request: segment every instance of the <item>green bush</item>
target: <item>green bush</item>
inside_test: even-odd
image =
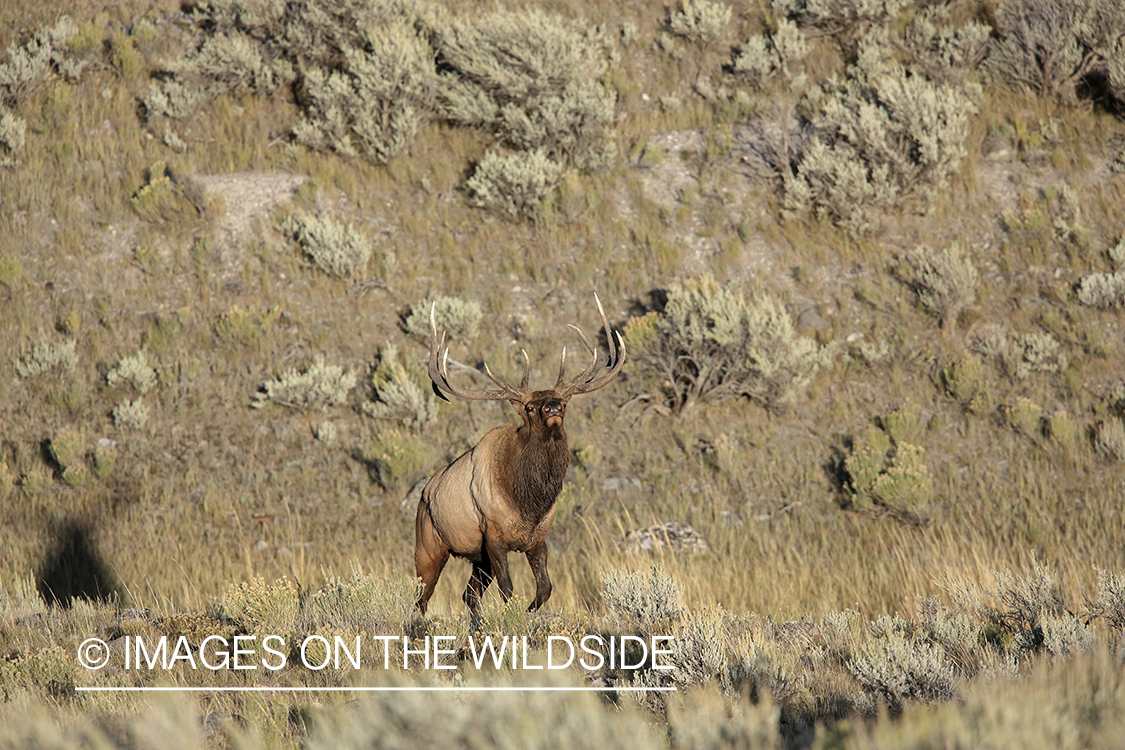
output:
[[[361,273],[365,270],[371,254],[371,241],[350,225],[345,225],[331,218],[300,217],[291,214],[282,225],[282,231],[290,238],[295,241],[319,269],[328,274],[342,278],[347,278]]]
[[[862,439],[857,439],[843,463],[852,504],[860,508],[880,507],[896,513],[914,512],[930,502],[933,488],[932,479],[924,460],[925,449],[902,439],[916,434],[920,428],[920,412],[917,406],[909,404],[883,418],[884,424],[891,427],[886,432],[870,427]],[[895,436],[893,445],[890,438],[892,431]]]
[[[960,403],[965,410],[971,413],[980,413],[984,410],[987,399],[984,365],[978,355],[968,354],[950,362],[941,369],[940,376],[941,386],[949,397]]]
[[[657,372],[665,382],[666,396],[676,410],[686,409],[699,401],[713,401],[732,396],[745,396],[770,409],[780,409],[787,405],[829,359],[830,348],[797,334],[789,314],[779,303],[767,297],[749,301],[740,289],[732,285],[721,286],[710,276],[671,285],[663,313],[657,323],[658,336],[636,356],[638,361]]]
[[[412,485],[433,470],[436,456],[431,445],[412,432],[403,432],[396,429],[392,429],[379,434],[368,441],[364,448],[364,458],[374,466],[381,484],[386,490],[399,491]]]
[[[466,184],[471,196],[471,200],[476,206],[493,211],[510,220],[534,219],[541,210],[558,183],[562,173],[562,166],[554,161],[542,150],[536,150],[504,154],[488,151]]]
[[[295,632],[299,610],[299,599],[297,587],[284,577],[269,585],[264,578],[257,577],[245,582],[230,585],[216,607],[222,617],[236,620],[246,632],[261,635],[271,634],[286,637]]]
[[[78,464],[83,461],[87,448],[86,436],[79,430],[69,428],[61,431],[50,439],[50,452],[55,461],[64,469]]]
[[[186,226],[195,223],[206,210],[205,198],[199,186],[191,180],[173,180],[172,172],[164,161],[160,161],[153,164],[146,172],[145,182],[131,198],[131,208],[141,219],[154,224],[168,224]]]
[[[598,32],[566,19],[533,9],[519,12],[497,11],[453,19],[438,26],[436,41],[440,69],[440,97],[446,116],[454,122],[491,129],[509,146],[520,151],[541,152],[543,159],[588,170],[608,165],[616,155],[612,136],[615,96],[602,82],[607,69],[604,42]]]
[[[1030,437],[1036,438],[1041,434],[1042,410],[1039,405],[1023,397],[1018,397],[1013,405],[1009,406],[1004,409],[1005,422],[1015,431]]]

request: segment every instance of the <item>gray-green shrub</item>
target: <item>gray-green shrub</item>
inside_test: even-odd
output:
[[[440,67],[440,98],[446,116],[455,123],[488,128],[515,150],[541,153],[555,164],[570,164],[582,169],[595,169],[610,163],[616,151],[612,137],[615,96],[602,82],[607,69],[605,44],[599,32],[570,20],[535,9],[516,12],[498,11],[456,18],[438,25],[436,41]]]
[[[788,78],[793,76],[797,65],[808,53],[809,49],[807,41],[795,23],[782,17],[774,29],[764,34],[751,36],[741,47],[733,61],[733,71],[756,85],[760,85],[772,78],[779,76]]]
[[[958,242],[940,250],[920,247],[908,256],[916,274],[911,285],[923,307],[940,321],[943,328],[951,321],[955,321],[960,311],[975,298],[979,274]]]
[[[149,416],[149,408],[139,399],[134,400],[126,400],[117,405],[112,411],[111,416],[116,427],[122,430],[139,430],[146,424]]]
[[[796,21],[802,26],[813,26],[829,34],[833,34],[861,23],[871,23],[878,24],[893,20],[904,7],[908,4],[908,0],[772,0],[771,7],[775,13]]]
[[[345,225],[335,219],[290,215],[282,225],[282,231],[291,239],[296,242],[319,269],[331,275],[343,278],[354,276],[364,271],[371,255],[372,242],[351,225]]]
[[[131,356],[125,356],[107,375],[107,382],[110,387],[129,387],[137,393],[143,395],[156,385],[156,373],[150,365],[143,351]]]
[[[381,634],[404,631],[412,618],[421,586],[417,578],[402,574],[379,580],[354,569],[349,579],[328,575],[323,586],[308,598],[301,618],[309,631],[321,628],[335,628],[347,633]]]
[[[303,373],[291,368],[279,377],[263,382],[258,393],[254,394],[251,407],[262,408],[272,402],[297,410],[324,409],[331,405],[338,405],[346,402],[348,394],[356,385],[357,377],[353,371],[345,371],[343,367],[316,362]]]
[[[909,54],[909,65],[912,70],[923,74],[932,81],[944,82],[963,78],[982,63],[988,55],[992,30],[988,25],[970,21],[961,26],[952,25],[951,15],[947,7],[938,5],[919,10],[902,31],[901,45]]]
[[[625,329],[638,337],[637,360],[660,375],[673,408],[682,410],[699,401],[713,401],[732,396],[745,396],[772,410],[786,406],[828,360],[831,349],[797,334],[789,313],[776,301],[766,296],[748,300],[741,288],[733,284],[721,285],[709,276],[672,284],[663,313]]]
[[[1077,292],[1079,301],[1085,305],[1106,309],[1125,306],[1125,271],[1119,271],[1112,273],[1093,273],[1082,278],[1079,282]]]
[[[368,37],[363,47],[346,49],[339,70],[311,69],[304,78],[305,119],[293,130],[297,140],[313,149],[330,149],[345,155],[360,155],[378,163],[385,163],[405,149],[414,138],[420,126],[431,117],[434,109],[437,83],[433,52],[424,36],[405,22],[366,30]]]
[[[387,344],[380,354],[380,361],[372,373],[371,382],[375,390],[377,401],[364,403],[363,411],[373,418],[398,420],[403,426],[420,431],[434,422],[437,415],[437,405],[433,395],[419,386],[416,378],[411,375],[400,359],[397,347],[393,344]]]
[[[956,682],[954,665],[947,659],[943,646],[888,630],[883,636],[862,645],[857,656],[847,666],[865,691],[884,700],[892,711],[900,711],[906,701],[938,702],[951,699]]]
[[[1098,453],[1109,460],[1119,462],[1125,462],[1125,425],[1120,418],[1111,415],[1097,425],[1095,430],[1094,439],[1094,446]]]
[[[1119,635],[1125,635],[1125,575],[1117,574],[1095,567],[1097,576],[1098,594],[1096,601],[1090,601],[1087,597],[1087,603],[1091,616],[1103,617],[1110,628],[1116,630]]]
[[[444,331],[448,340],[465,341],[476,337],[483,314],[480,304],[475,300],[468,300],[445,296],[438,296],[432,301],[435,325],[439,335]],[[431,302],[419,302],[413,306],[405,319],[405,326],[408,333],[422,339],[427,339],[430,335],[430,322]]]
[[[868,230],[872,222],[872,210],[887,207],[906,195],[928,195],[947,182],[965,154],[964,142],[968,131],[968,114],[976,108],[959,87],[932,83],[919,76],[910,76],[901,66],[892,66],[885,72],[876,72],[868,79],[863,73],[842,83],[829,84],[819,93],[824,99],[823,113],[814,121],[817,135],[799,158],[795,174],[783,165],[784,211],[791,216],[809,209],[857,234]]]
[[[72,339],[61,343],[54,343],[47,341],[43,341],[35,346],[31,352],[19,358],[16,364],[16,371],[21,378],[35,377],[47,374],[59,375],[73,371],[77,363],[76,340]]]
[[[725,34],[730,26],[732,9],[730,5],[710,0],[681,0],[677,4],[678,9],[671,12],[668,25],[669,30],[674,34],[701,44],[707,44],[715,41]]]
[[[18,154],[22,150],[25,143],[26,123],[22,118],[18,117],[0,105],[0,167],[13,167],[19,164]]]
[[[143,102],[150,116],[186,117],[208,99],[232,91],[245,90],[268,96],[283,86],[298,89],[304,119],[293,129],[296,140],[312,148],[327,149],[384,163],[412,142],[418,126],[433,115],[436,80],[433,51],[417,3],[397,0],[355,1],[269,0],[247,3],[230,0],[213,0],[196,5],[195,18],[206,31],[195,51],[166,65],[163,79],[152,85]]]
[[[504,154],[488,151],[466,184],[470,192],[471,200],[476,206],[493,211],[510,220],[535,218],[557,185],[562,173],[562,166],[551,159],[542,149]]]
[[[607,608],[619,626],[646,634],[660,634],[662,630],[679,622],[686,612],[682,602],[682,593],[676,581],[654,565],[647,571],[632,572],[613,569],[602,577],[603,597]]]
[[[55,25],[42,29],[22,45],[10,44],[6,51],[7,62],[0,64],[0,104],[14,108],[28,99],[53,73],[68,79],[75,79],[86,64],[79,56],[70,54],[66,44],[78,31],[78,25],[68,16],[63,16]]]
[[[1052,97],[1064,103],[1076,101],[1076,89],[1088,78],[1096,75],[1106,77],[1111,94],[1121,102],[1125,101],[1125,6],[1117,0],[1003,0],[995,12],[999,35],[986,62],[988,69],[1002,81],[1013,87],[1028,89],[1039,95]]]

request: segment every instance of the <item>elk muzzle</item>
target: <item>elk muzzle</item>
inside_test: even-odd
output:
[[[541,407],[542,416],[546,425],[550,427],[558,427],[562,425],[565,406],[561,401],[555,400],[550,400]]]

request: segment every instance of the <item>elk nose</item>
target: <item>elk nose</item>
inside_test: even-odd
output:
[[[545,416],[560,416],[562,411],[562,406],[560,402],[549,402],[544,405],[543,410]]]

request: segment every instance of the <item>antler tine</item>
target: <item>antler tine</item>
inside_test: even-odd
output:
[[[525,371],[521,380],[520,389],[523,391],[529,391],[528,387],[530,374],[530,361],[528,356],[526,350],[521,348],[521,352],[525,360]]]
[[[428,371],[434,393],[444,400],[450,401],[442,391],[458,397],[473,400],[514,400],[525,402],[529,394],[526,388],[529,372],[529,363],[523,379],[525,387],[518,389],[494,376],[485,364],[485,373],[501,390],[477,390],[465,389],[455,385],[449,381],[448,372],[449,350],[445,343],[446,336],[444,330],[439,340],[437,335],[435,317],[436,302],[431,305],[430,318],[431,335],[430,342],[430,355]]]
[[[591,360],[588,366],[580,373],[568,381],[564,381],[564,373],[561,365],[558,381],[555,386],[556,390],[562,388],[568,388],[584,381],[588,380],[596,369],[598,364],[598,359],[597,350],[578,326],[571,324],[567,324],[579,337],[586,349],[591,355]]]
[[[566,363],[567,347],[564,345],[561,352],[559,368],[559,374],[555,385],[555,389],[558,390],[564,382],[565,378],[565,369]]]
[[[593,361],[589,367],[565,385],[563,389],[567,397],[577,394],[590,392],[605,386],[617,376],[625,359],[625,345],[619,332],[612,331],[599,298],[595,292],[594,297],[601,317],[606,335],[609,351],[606,365],[610,367],[601,377],[593,380],[589,379],[597,368],[598,360],[596,350],[582,332],[575,326],[571,326],[578,334],[584,343],[593,355]],[[614,336],[615,332],[617,341],[615,346]],[[618,357],[618,345],[621,349]]]

